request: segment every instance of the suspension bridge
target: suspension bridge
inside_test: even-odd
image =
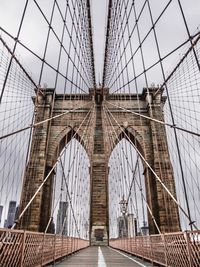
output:
[[[0,267],[64,266],[147,266],[200,267],[200,115],[200,38],[197,0],[192,0],[191,4],[178,0],[155,1],[145,0],[109,0],[100,2],[87,0],[22,0],[17,3],[10,1],[3,1],[0,13],[0,225]],[[101,18],[101,24],[96,23],[95,15]],[[100,16],[99,4],[103,6],[103,12]],[[101,37],[101,32],[105,25],[105,31]],[[98,54],[102,54],[100,63]],[[103,25],[104,13],[106,21]]]

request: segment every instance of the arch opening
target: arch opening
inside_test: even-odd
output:
[[[66,127],[63,131],[59,132],[59,133],[53,140],[51,145],[51,149],[49,149],[49,164],[54,165],[57,160],[59,156],[65,148],[70,142],[70,141],[74,140],[78,141],[80,145],[84,148],[88,156],[88,153],[89,155],[88,148],[85,141],[83,136],[82,138],[81,136],[75,129],[70,127]]]
[[[52,181],[51,213],[52,221],[48,228],[48,232],[86,239],[89,239],[89,233],[90,201],[90,175],[89,171],[90,167],[90,163],[89,158],[81,140],[80,136],[76,135],[76,139],[73,131],[70,131],[66,137],[61,139],[57,150],[61,156],[57,165]]]
[[[127,236],[132,237],[138,235],[148,234],[148,225],[146,201],[146,195],[144,174],[144,170],[142,162],[132,144],[126,139],[124,134],[120,134],[118,141],[110,156],[109,163],[108,191],[109,199],[109,228],[110,238],[118,238]],[[129,133],[130,139],[136,143],[139,148],[139,144],[134,137],[134,136]]]

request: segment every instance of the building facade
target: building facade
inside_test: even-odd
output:
[[[57,215],[56,233],[57,234],[63,233],[61,234],[66,235],[67,235],[67,218],[68,206],[68,202],[64,201],[60,201],[59,206],[59,207]]]
[[[13,225],[15,220],[16,208],[16,201],[10,201],[9,204],[7,219],[6,226],[4,227],[11,228]]]

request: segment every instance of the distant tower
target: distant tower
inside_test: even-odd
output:
[[[133,214],[128,214],[127,217],[127,227],[128,237],[132,237],[137,236],[137,221]]]
[[[149,235],[149,228],[147,224],[148,223],[144,221],[143,224],[143,226],[141,228],[141,235]]]
[[[15,220],[17,220],[20,214],[20,207],[19,204],[16,208],[15,215]]]
[[[7,219],[5,219],[4,222],[4,228],[8,227],[7,226]]]
[[[128,223],[127,216],[120,216],[117,218],[118,230],[118,236],[119,238],[123,237],[127,237],[127,229]]]
[[[68,206],[68,202],[62,201],[60,201],[59,206],[58,215],[57,213],[57,218],[56,233],[58,234],[62,233],[63,235],[67,235],[67,214]],[[64,227],[63,225],[64,223]]]
[[[10,228],[11,227],[13,226],[15,218],[16,208],[16,201],[10,201],[9,204],[7,219],[7,223],[6,227]]]
[[[1,225],[2,217],[3,207],[4,206],[0,205],[0,223]]]

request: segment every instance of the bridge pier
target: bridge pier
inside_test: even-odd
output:
[[[104,134],[102,124],[102,105],[103,95],[102,90],[104,89],[100,89],[95,91],[96,111],[96,121],[94,137],[94,145],[92,161],[91,186],[92,189],[91,194],[91,245],[108,245],[108,222],[107,193],[108,195],[107,188],[107,178],[108,180],[107,173],[108,163],[106,159],[105,151],[104,146]]]
[[[36,191],[43,181],[44,178],[48,173],[51,168],[46,163],[48,140],[49,122],[46,122],[41,125],[33,130],[32,144],[30,154],[30,159],[26,168],[25,174],[22,194],[21,199],[20,208],[21,212],[26,206]],[[53,189],[53,172],[50,177],[43,187],[38,193],[30,206],[25,213],[22,219],[19,223],[19,228],[20,228],[32,231],[45,231],[48,221],[51,216],[51,201]],[[48,91],[44,91],[44,95],[39,92],[34,100],[36,106],[37,106],[36,110],[35,123],[45,120],[49,119],[51,115],[54,90],[50,90]]]
[[[159,120],[164,122],[163,108],[167,97],[162,96],[162,92],[157,88],[149,88],[148,90],[144,88],[142,93],[139,95],[134,94],[130,95],[126,94],[118,95],[106,95],[107,104],[106,105],[117,122],[113,122],[113,126],[110,126],[109,123],[104,122],[106,130],[111,133],[112,139],[116,141],[116,145],[124,138],[133,143],[145,160],[142,160],[144,169],[144,177],[147,201],[152,213],[148,212],[148,224],[150,234],[157,234],[158,230],[155,225],[152,216],[156,221],[158,226],[162,233],[172,232],[176,232],[180,231],[180,226],[178,208],[156,177],[154,173],[156,174],[170,191],[172,195],[176,198],[175,184],[172,165],[170,159],[170,155],[168,149],[165,125],[143,117],[137,116],[139,108],[141,113],[141,114],[151,118]],[[108,154],[111,155],[112,151],[108,151]],[[117,133],[118,138],[115,137]]]
[[[153,163],[152,167],[155,172],[165,185],[168,188],[172,195],[176,197],[175,180],[174,182],[173,168],[171,163],[170,156],[167,143],[167,136],[165,126],[150,120],[150,125],[152,144],[152,153],[153,157],[152,161]],[[168,194],[163,188],[160,182],[156,181],[155,177],[153,177],[154,182],[155,186],[150,186],[148,190],[152,192],[152,196],[154,189],[157,193],[157,200],[153,199],[153,204],[151,208],[154,210],[154,216],[159,226],[162,233],[171,232],[176,232],[180,231],[180,226],[178,208],[172,199]],[[164,121],[163,107],[166,99],[162,98],[161,92],[155,94],[155,89],[149,92],[151,98],[147,101],[148,103],[148,110],[149,116],[160,121]],[[153,234],[155,231],[150,232]]]
[[[147,119],[131,114],[126,109],[130,109],[134,111],[138,112],[138,101],[144,115],[163,121],[163,107],[165,99],[162,96],[160,91],[156,96],[154,88],[150,92],[150,96],[147,97],[147,90],[143,91],[138,100],[135,94],[130,96],[124,95],[120,96],[120,100],[115,96],[109,94],[107,89],[91,89],[89,94],[84,96],[80,95],[54,95],[54,90],[50,89],[46,89],[44,95],[38,95],[36,101],[36,122],[42,121],[50,118],[51,114],[54,116],[60,114],[65,111],[84,106],[80,111],[67,113],[63,117],[52,120],[51,124],[47,121],[40,126],[35,128],[33,132],[32,143],[29,162],[26,169],[21,200],[21,210],[23,210],[55,163],[59,155],[66,143],[70,141],[74,133],[93,105],[96,103],[96,112],[94,113],[89,126],[91,133],[89,139],[89,146],[85,146],[90,160],[91,190],[91,202],[90,229],[91,245],[107,245],[109,240],[108,199],[108,160],[113,148],[105,143],[107,139],[105,135],[109,133],[113,135],[111,139],[116,140],[116,145],[123,138],[127,138],[125,134],[126,132],[141,153],[152,168],[170,190],[172,194],[176,197],[175,185],[172,166],[170,160],[165,129],[164,125],[159,124]],[[144,171],[147,201],[162,232],[180,231],[178,208],[153,175],[152,171],[144,163]],[[51,201],[53,189],[53,172],[26,212],[20,223],[20,228],[35,231],[44,231],[51,217]],[[110,110],[117,118],[118,123],[114,123],[114,126],[107,125],[102,113],[102,104],[105,98],[109,101],[106,104]],[[150,214],[148,214],[148,221],[151,235],[157,231],[154,225]],[[79,141],[84,128],[77,133]],[[86,141],[83,137],[81,142],[83,146]],[[122,111],[116,104],[125,109]]]
[[[83,97],[80,95],[65,95],[65,98],[63,102],[63,95],[54,94],[54,89],[46,88],[48,89],[41,89],[42,93],[38,93],[34,100],[36,108],[35,123],[46,120],[52,117],[56,116],[64,112],[67,114],[61,117],[63,118],[57,118],[51,121],[51,123],[48,121],[33,129],[32,141],[29,159],[24,176],[20,207],[20,211],[23,211],[26,206],[44,180],[47,175],[52,171],[48,179],[35,197],[31,204],[18,224],[18,228],[31,231],[44,232],[51,219],[52,202],[52,198],[54,182],[54,172],[52,169],[60,154],[65,145],[69,142],[76,131],[76,126],[80,124],[93,105],[90,94]],[[80,112],[68,112],[68,111],[80,106],[85,106]],[[90,140],[87,152],[88,156],[91,154],[91,147],[93,147],[93,140]],[[53,227],[52,220],[46,232],[53,232]],[[79,132],[76,137],[78,141],[85,128],[79,130]],[[84,145],[86,141],[82,137],[82,145]],[[91,121],[91,129],[93,126],[92,119]]]

